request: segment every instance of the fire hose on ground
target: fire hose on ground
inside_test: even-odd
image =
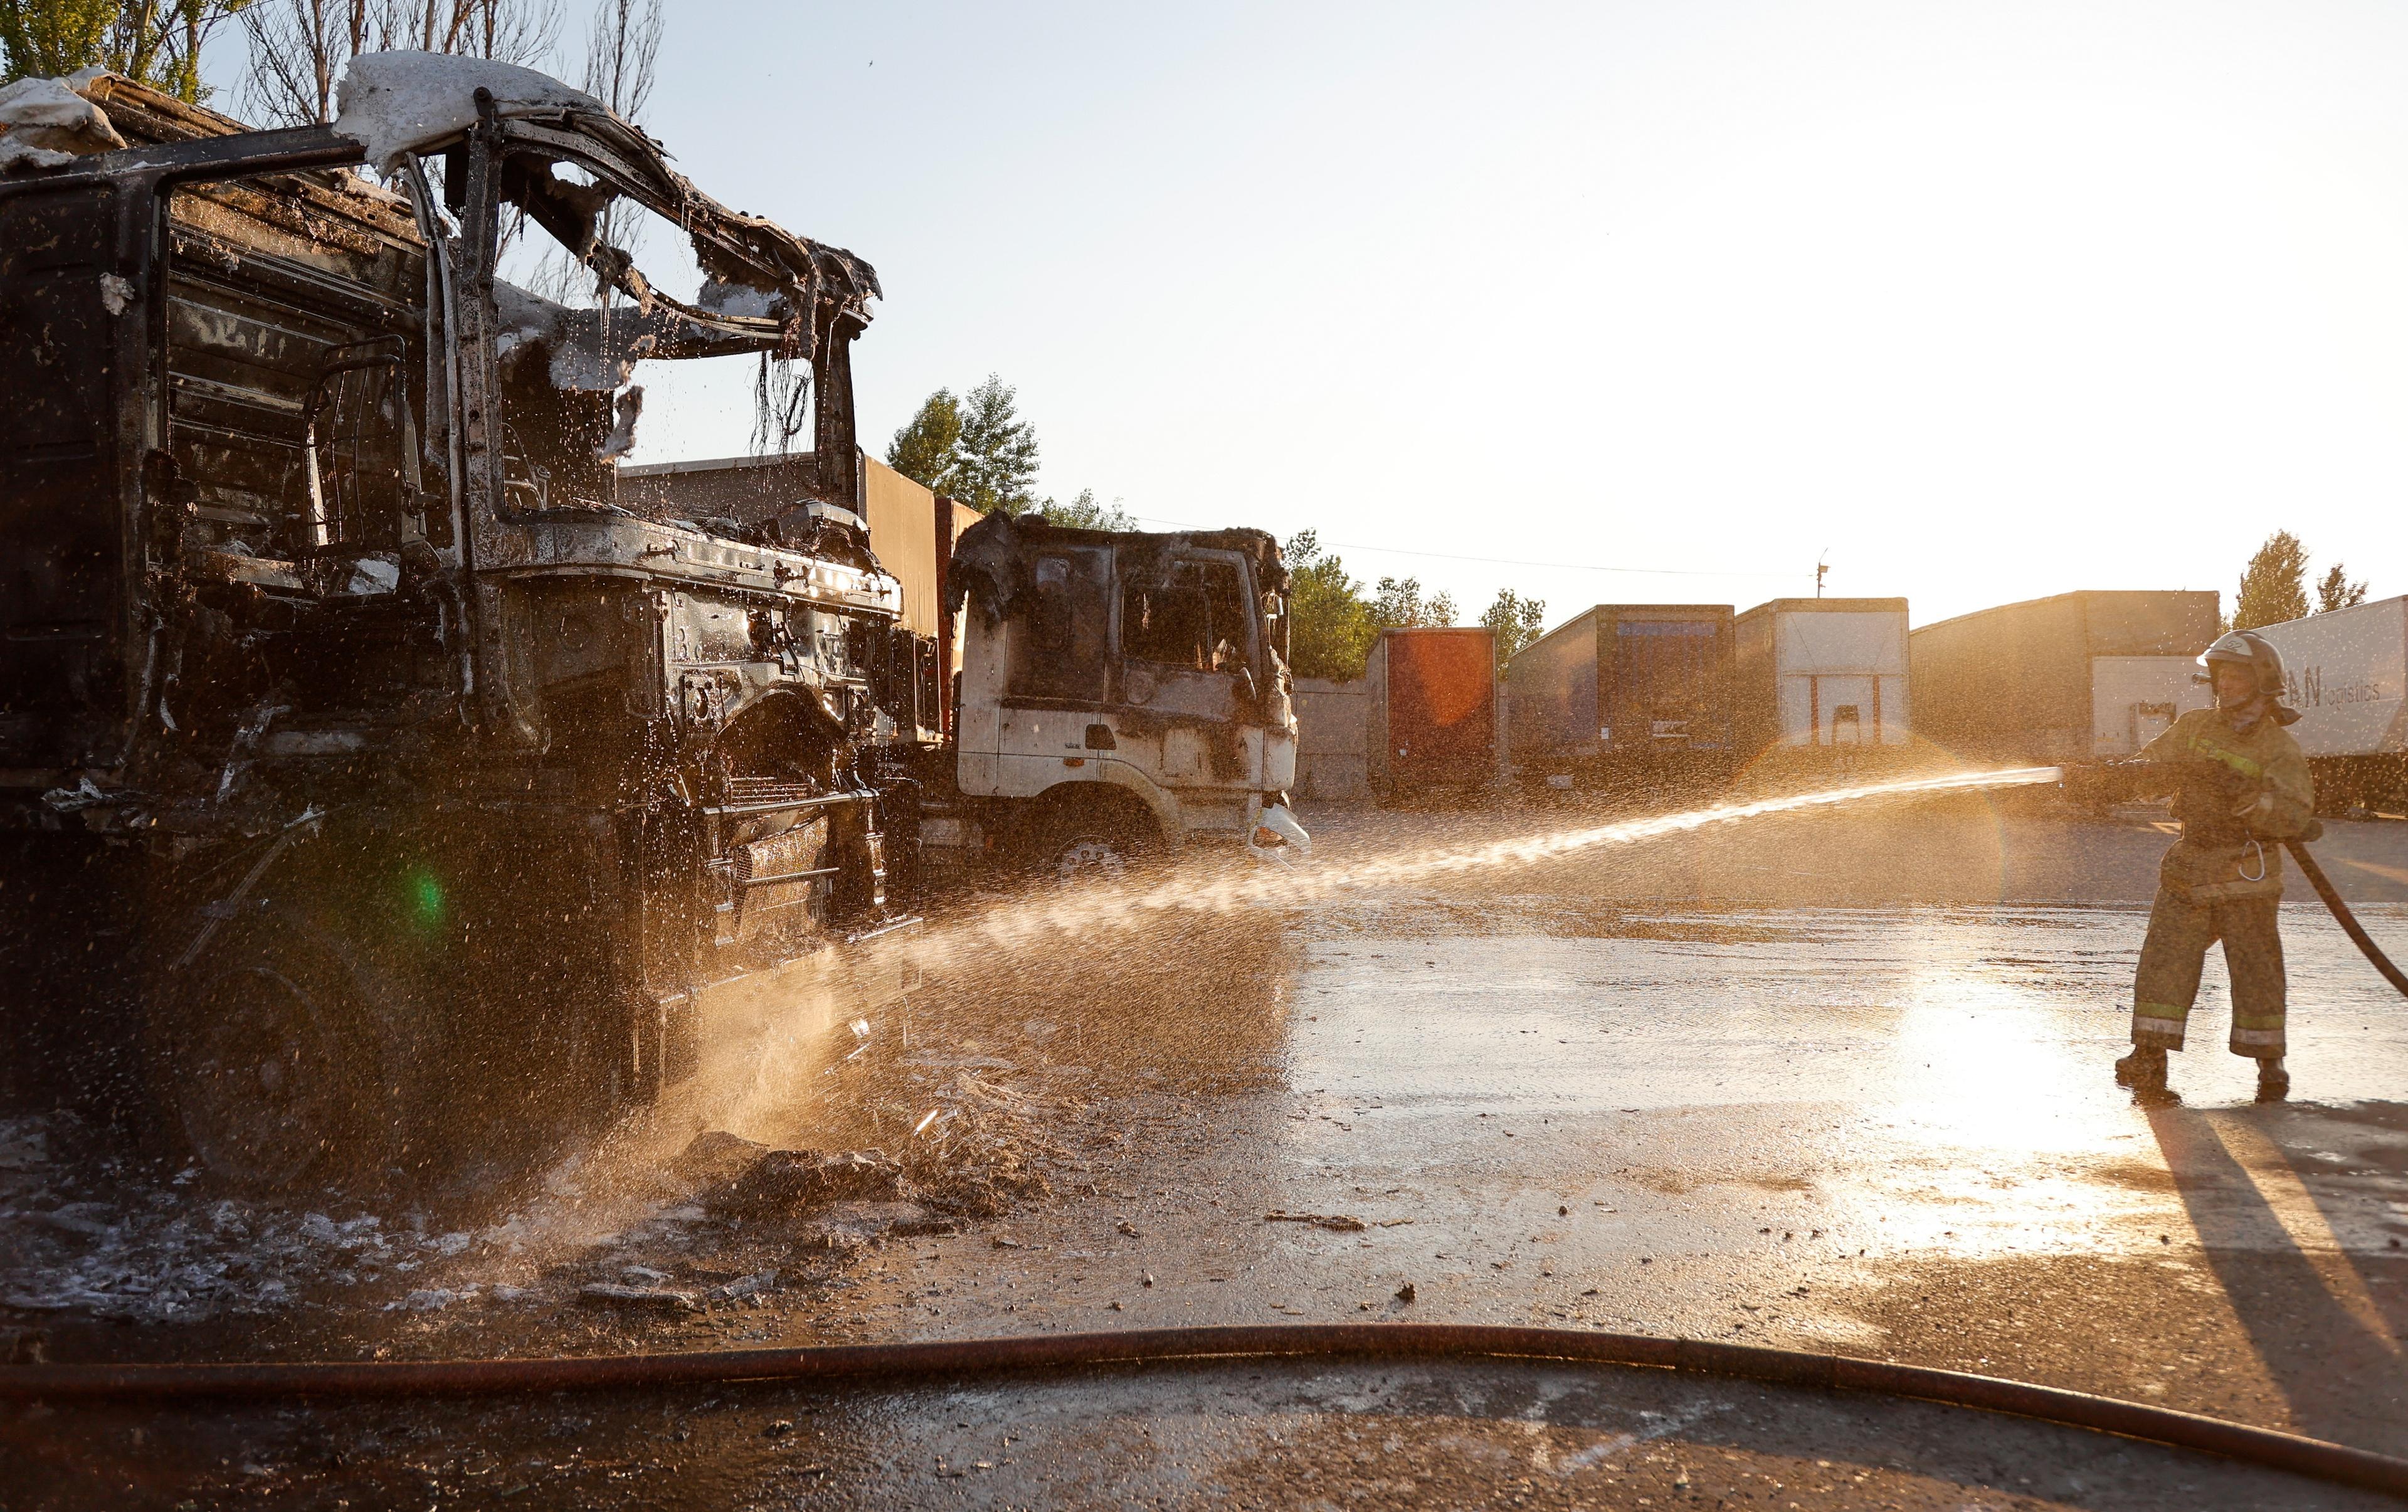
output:
[[[2013,1416],[2163,1445],[2408,1498],[2408,1461],[2305,1436],[2086,1393],[1956,1371],[1764,1346],[1568,1329],[1489,1325],[1359,1323],[1216,1326],[900,1343],[597,1356],[408,1361],[116,1364],[77,1363],[0,1366],[0,1399],[183,1403],[298,1397],[372,1399],[665,1388],[734,1384],[910,1382],[1079,1368],[1312,1359],[1454,1361],[1509,1360],[1649,1368],[1814,1390],[1866,1392]]]

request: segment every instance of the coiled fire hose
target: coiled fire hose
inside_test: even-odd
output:
[[[2330,881],[2308,851],[2303,839],[2293,839],[2283,842],[2317,894],[2347,935],[2386,979],[2404,996],[2408,996],[2408,973],[2393,963],[2364,929]]]
[[[1973,1374],[1764,1346],[1579,1330],[1513,1326],[1360,1322],[1194,1327],[904,1343],[598,1356],[413,1361],[0,1365],[0,1400],[205,1402],[308,1396],[356,1399],[638,1389],[738,1383],[908,1381],[1163,1362],[1197,1363],[1318,1358],[1442,1361],[1514,1360],[1582,1362],[1755,1380],[1799,1388],[1869,1392],[2009,1415],[2201,1452],[2408,1498],[2408,1460],[2196,1414]]]

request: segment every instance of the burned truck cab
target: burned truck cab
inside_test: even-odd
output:
[[[1285,808],[1296,768],[1296,726],[1286,658],[1286,570],[1273,538],[1250,529],[1160,534],[1057,528],[1037,515],[991,515],[970,528],[955,546],[947,585],[964,623],[956,779],[967,814],[1045,870],[1115,863],[1126,853],[1222,840],[1275,852],[1304,841]]]
[[[867,263],[721,205],[669,168],[662,148],[593,99],[534,72],[474,60],[392,52],[353,60],[335,125],[262,132],[110,76],[55,81],[62,109],[89,108],[85,145],[0,174],[0,309],[8,403],[0,414],[0,828],[21,899],[108,898],[112,938],[136,940],[140,1095],[203,1163],[233,1180],[275,1188],[335,1169],[442,1160],[429,1135],[460,1102],[567,1102],[589,1113],[652,1095],[694,1068],[706,988],[894,918],[879,772],[883,668],[901,598],[867,544],[854,468],[849,352],[879,287]],[[748,526],[651,514],[620,502],[615,473],[641,414],[638,361],[756,356],[782,443],[808,418],[831,468]],[[639,213],[700,269],[685,300],[646,277],[612,232]],[[548,240],[581,306],[538,296],[502,275],[538,260],[516,238]],[[47,995],[7,1016],[30,1042],[68,1022]]]

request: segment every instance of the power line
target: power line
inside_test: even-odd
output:
[[[1440,553],[1333,540],[1326,543],[1339,549],[1471,563],[1631,575],[1670,575],[1674,576],[1784,580],[1802,576],[1797,571],[1728,571],[1612,567],[1566,562],[1499,558]],[[1211,527],[1154,516],[1135,515],[1135,519],[1186,529],[1204,529]]]

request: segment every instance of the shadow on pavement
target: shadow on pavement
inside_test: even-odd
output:
[[[2326,1191],[2335,1172],[2303,1161],[2300,1135],[2330,1128],[2324,1118],[2303,1122],[2294,1110],[2171,1108],[2152,1111],[2149,1121],[2210,1268],[2266,1372],[2288,1402],[2296,1431],[2392,1454],[2408,1454],[2408,1360],[2401,1342],[2408,1328],[2407,1264],[2347,1247],[2339,1237],[2353,1220]],[[2352,1111],[2393,1130],[2408,1130],[2408,1106],[2383,1102]]]

